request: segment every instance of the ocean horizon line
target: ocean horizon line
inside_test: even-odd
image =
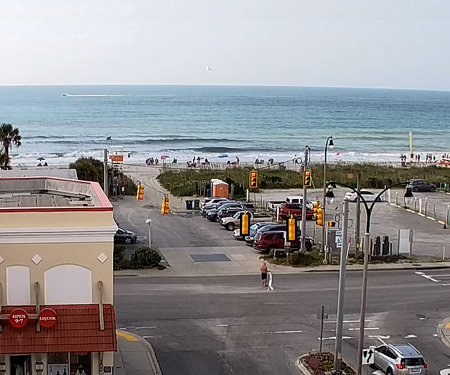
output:
[[[186,84],[162,83],[14,83],[10,84],[6,83],[0,83],[0,87],[63,87],[93,87],[97,86],[112,87],[132,87],[136,86],[153,87],[250,87],[273,88],[303,88],[338,89],[351,89],[374,90],[408,91],[420,91],[443,92],[450,92],[450,88],[446,89],[440,88],[419,88],[397,87],[393,87],[375,86],[371,87],[367,86],[336,86],[310,85],[266,84]]]

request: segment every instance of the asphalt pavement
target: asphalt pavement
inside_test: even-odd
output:
[[[115,303],[118,325],[121,329],[140,335],[152,343],[164,374],[299,374],[294,362],[299,356],[311,350],[319,350],[319,322],[317,312],[321,305],[327,305],[330,314],[325,326],[323,342],[324,350],[333,351],[334,346],[337,273],[316,274],[274,275],[274,292],[268,292],[260,286],[259,275],[202,277],[124,277],[115,279]],[[378,345],[384,341],[393,343],[410,342],[422,352],[428,364],[430,374],[438,374],[441,369],[450,367],[449,349],[443,344],[438,334],[438,324],[450,316],[447,295],[450,290],[450,272],[445,270],[411,271],[371,272],[369,278],[365,339],[365,346]],[[361,272],[352,272],[347,275],[343,353],[345,360],[355,367],[359,322]]]

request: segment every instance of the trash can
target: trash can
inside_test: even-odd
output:
[[[199,210],[200,208],[200,200],[196,199],[193,202],[193,207],[195,210]]]
[[[186,209],[188,210],[192,210],[192,206],[193,202],[192,200],[186,200]]]

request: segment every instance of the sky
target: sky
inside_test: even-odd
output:
[[[373,87],[435,89],[450,90],[450,0],[167,0],[0,0],[0,85],[25,84],[214,84]]]

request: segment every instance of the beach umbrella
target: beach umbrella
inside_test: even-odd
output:
[[[47,160],[43,157],[36,158],[38,159],[36,160],[40,161]]]
[[[224,154],[219,154],[218,157],[221,158],[227,158],[228,156],[228,154],[222,153]]]

